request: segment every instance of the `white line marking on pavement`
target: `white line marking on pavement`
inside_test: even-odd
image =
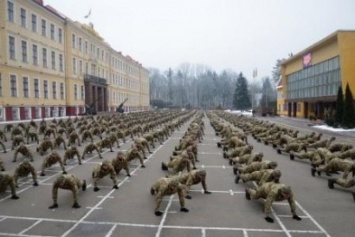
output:
[[[201,237],[205,237],[206,235],[206,229],[204,227],[201,231]]]
[[[22,235],[26,232],[31,229],[35,226],[39,224],[39,223],[43,221],[41,220],[39,220],[37,221],[27,228],[22,230],[19,234],[20,235]]]
[[[114,226],[113,224],[113,226],[105,236],[106,237],[110,237],[112,235],[114,230],[116,229],[117,225],[116,223]]]
[[[160,237],[161,232],[167,216],[168,211],[172,203],[172,202],[174,195],[171,195],[168,203],[164,211],[163,216],[159,225],[159,227],[157,231],[155,236],[158,237]]]
[[[230,195],[233,196],[234,194],[232,190],[229,190]]]
[[[244,237],[248,237],[248,232],[245,230],[243,230],[243,233]]]
[[[296,205],[300,208],[298,209],[302,209],[300,210],[305,213],[319,229],[320,230],[328,237],[331,237],[323,227],[308,213],[297,201],[295,201]]]

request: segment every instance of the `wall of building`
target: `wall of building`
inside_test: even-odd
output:
[[[101,107],[112,112],[125,98],[129,98],[124,107],[132,111],[149,108],[149,75],[147,70],[143,68],[141,64],[128,56],[124,56],[110,47],[100,35],[94,30],[93,25],[87,25],[72,21],[59,13],[54,9],[42,5],[41,1],[23,0],[10,0],[13,4],[13,20],[9,20],[8,7],[8,1],[0,1],[0,120],[12,120],[32,117],[34,118],[73,115],[84,112],[85,100],[84,74],[94,75],[107,80],[107,95],[105,100],[109,106]],[[87,42],[88,52],[85,52],[85,42]],[[9,45],[13,39],[14,47]],[[73,46],[73,34],[76,38]],[[34,22],[32,15],[36,18]],[[38,78],[38,89],[36,82]],[[15,51],[9,49],[13,47]]]
[[[345,91],[346,85],[348,84],[352,92],[354,99],[355,93],[355,33],[353,32],[340,32],[338,36],[339,40],[339,52],[341,60],[340,61],[342,73],[341,75],[342,77],[342,86],[344,93]]]

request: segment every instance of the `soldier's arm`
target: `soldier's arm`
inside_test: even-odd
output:
[[[14,173],[13,178],[14,182],[16,187],[18,187],[17,183],[19,172],[19,167],[17,167]]]
[[[265,217],[269,216],[271,212],[271,207],[276,195],[274,192],[270,192],[267,197],[264,203],[264,211]]]
[[[30,169],[30,170],[34,183],[37,183],[37,174],[34,167],[32,165]]]
[[[293,193],[291,193],[288,199],[288,202],[290,206],[291,212],[293,216],[296,215],[296,205],[293,197]]]
[[[56,181],[53,185],[52,192],[52,197],[54,204],[57,204],[57,198],[59,185]]]
[[[116,176],[117,176],[115,171],[113,167],[110,169],[110,177],[116,187],[117,184],[117,181]]]

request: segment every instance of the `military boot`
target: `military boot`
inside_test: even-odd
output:
[[[235,179],[235,183],[238,184],[240,179],[240,176],[238,174]]]
[[[245,196],[247,200],[251,200],[250,194],[248,190],[249,189],[245,189]]]
[[[86,180],[83,180],[82,187],[82,191],[85,191],[87,187]]]
[[[330,189],[334,189],[334,184],[336,181],[336,179],[328,179],[328,186]]]
[[[311,169],[311,173],[314,178],[316,170],[316,169],[312,167]]]

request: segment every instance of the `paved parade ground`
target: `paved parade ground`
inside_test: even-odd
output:
[[[262,210],[263,200],[246,200],[244,191],[246,187],[254,187],[253,183],[234,182],[235,176],[232,168],[223,157],[222,150],[215,144],[222,139],[216,135],[205,115],[205,133],[203,141],[198,145],[198,169],[205,169],[207,173],[207,187],[212,194],[203,194],[201,184],[192,186],[191,200],[184,200],[189,213],[181,212],[177,195],[164,198],[160,209],[164,214],[159,217],[154,215],[155,198],[150,193],[150,187],[157,179],[166,175],[167,171],[161,170],[161,162],[168,161],[175,147],[186,130],[191,120],[184,124],[179,131],[175,131],[163,145],[156,143],[156,147],[145,161],[146,168],[142,168],[137,160],[130,165],[131,177],[126,177],[124,170],[118,175],[119,189],[112,189],[113,184],[108,176],[99,181],[100,191],[93,192],[91,173],[94,166],[102,162],[95,153],[87,156],[82,165],[78,165],[77,160],[70,160],[66,168],[68,173],[72,173],[87,181],[88,187],[86,191],[79,191],[79,209],[72,209],[73,200],[71,191],[59,189],[58,199],[59,209],[47,209],[52,204],[52,183],[61,172],[60,166],[56,165],[46,170],[46,176],[38,176],[40,186],[34,187],[31,176],[20,179],[18,191],[19,200],[10,200],[10,192],[0,194],[0,236],[83,236],[87,237],[114,236],[139,237],[156,236],[191,236],[212,237],[216,236],[267,237],[291,236],[298,237],[322,237],[326,236],[341,237],[354,237],[355,203],[350,190],[337,186],[332,191],[328,188],[326,175],[311,177],[311,167],[308,161],[295,160],[291,161],[286,154],[277,154],[276,150],[256,141],[249,135],[248,140],[254,147],[254,152],[264,152],[264,160],[273,160],[278,162],[278,169],[282,171],[281,182],[291,186],[297,205],[297,212],[303,221],[293,220],[288,202],[274,202],[272,206],[272,214],[275,220],[273,224],[265,222]],[[22,160],[21,154],[16,164],[11,162],[14,152],[11,148],[11,141],[6,142],[7,153],[0,153],[8,173],[13,173],[17,164]],[[129,140],[111,153],[107,148],[103,153],[103,159],[111,160],[119,150],[127,150],[133,141]],[[37,144],[33,143],[29,145],[35,157],[34,165],[40,172],[42,157],[35,151]],[[301,132],[311,131],[311,128],[303,127],[297,123],[293,123],[292,127],[300,127]],[[350,138],[335,134],[340,141],[353,142]],[[57,150],[62,156],[65,150],[61,147]],[[83,152],[84,146],[89,142],[85,142],[79,149]],[[282,123],[282,119],[275,119],[275,123]]]

